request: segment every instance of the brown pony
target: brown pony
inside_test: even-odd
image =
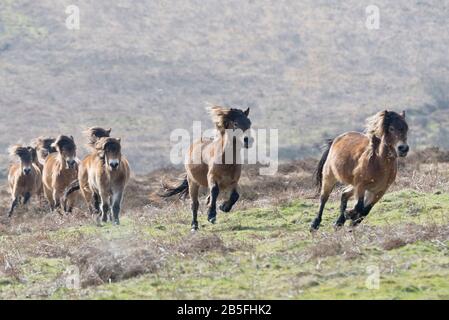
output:
[[[57,150],[57,152],[49,154],[46,158],[43,170],[43,187],[45,195],[50,204],[52,210],[59,208],[61,205],[61,199],[64,193],[65,188],[77,177],[78,167],[76,156],[76,146],[72,136],[68,136],[60,135],[51,146]],[[64,211],[69,212],[71,211],[74,199],[73,198],[68,206],[64,206]]]
[[[351,218],[353,226],[359,224],[368,214],[372,208],[381,198],[396,178],[397,170],[398,156],[405,157],[410,149],[407,143],[408,126],[405,120],[405,111],[401,114],[385,110],[368,119],[365,134],[357,132],[347,132],[330,141],[320,161],[317,169],[316,180],[317,185],[321,190],[319,211],[311,226],[312,231],[319,228],[324,207],[330,194],[338,181],[347,185],[341,197],[340,216],[335,223],[336,227],[343,226],[347,218]],[[354,195],[357,203],[352,210],[346,212],[347,202]]]
[[[43,170],[43,165],[46,159],[49,154],[57,151],[52,145],[56,140],[55,138],[45,137],[40,137],[33,140],[32,143],[33,147],[29,147],[32,152],[33,156],[33,162],[38,166],[42,174]],[[44,196],[43,191],[43,183],[38,193],[41,200]]]
[[[11,217],[15,208],[19,203],[22,197],[23,199],[23,204],[27,204],[32,195],[36,194],[37,195],[41,187],[42,180],[41,177],[41,172],[38,166],[33,161],[33,155],[36,151],[31,147],[24,147],[19,145],[15,145],[9,148],[9,152],[11,156],[18,157],[21,163],[15,163],[11,165],[9,169],[8,180],[12,201],[10,209],[8,213],[8,217]]]
[[[128,161],[121,153],[121,140],[109,137],[110,131],[98,127],[88,129],[85,133],[89,139],[88,145],[92,148],[92,152],[84,158],[80,164],[78,176],[78,180],[74,181],[65,191],[65,198],[76,190],[80,190],[88,206],[91,213],[98,212],[101,207],[102,221],[106,222],[109,215],[111,221],[118,225],[120,224],[119,217],[125,189],[130,177],[130,169]],[[113,220],[109,212],[112,203]],[[94,201],[94,208],[92,208],[92,201]]]
[[[245,111],[238,109],[230,109],[217,106],[212,106],[209,110],[218,133],[214,139],[201,139],[193,143],[189,148],[185,164],[186,176],[180,185],[171,187],[166,184],[164,185],[166,192],[161,197],[168,197],[178,194],[185,195],[189,194],[192,202],[191,208],[193,217],[191,226],[193,230],[198,230],[198,225],[197,216],[199,205],[198,197],[200,186],[208,187],[210,191],[208,198],[208,221],[212,223],[216,223],[216,204],[219,192],[227,189],[231,190],[230,198],[221,205],[220,209],[225,212],[229,212],[240,197],[237,189],[242,167],[241,162],[237,159],[242,148],[242,143],[239,134],[234,134],[238,131],[242,133],[251,128],[251,122],[248,117],[249,113],[249,108]],[[243,140],[243,147],[249,148],[252,141],[249,137],[245,136]],[[229,159],[228,153],[232,155],[232,159]]]
[[[57,151],[53,144],[56,140],[55,138],[47,137],[40,137],[33,140],[32,144],[36,151],[37,155],[37,162],[41,169],[42,170],[43,169],[43,165],[48,155]]]

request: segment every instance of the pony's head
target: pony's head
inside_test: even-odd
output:
[[[43,162],[47,157],[50,153],[57,152],[56,148],[52,146],[53,144],[56,140],[55,138],[47,137],[41,137],[34,139],[32,142],[33,147],[34,147],[37,154],[39,160]]]
[[[240,109],[230,108],[226,108],[218,106],[213,106],[208,108],[209,113],[211,114],[212,120],[217,128],[221,134],[225,134],[226,130],[231,130],[235,131],[238,130],[244,133],[251,128],[251,120],[248,118],[250,109],[248,108],[244,111]],[[253,139],[245,135],[243,139],[245,149],[251,147]]]
[[[111,170],[116,170],[119,168],[121,161],[121,140],[119,137],[118,139],[109,137],[104,137],[97,140],[95,148],[99,157],[103,160],[106,166]]]
[[[400,157],[404,157],[408,154],[409,146],[407,143],[408,125],[405,119],[405,110],[401,114],[391,111],[386,110],[376,114],[367,120],[366,132],[368,135],[375,136],[380,139],[384,139],[385,143],[390,147],[395,149]]]
[[[77,163],[76,158],[76,147],[73,136],[68,136],[60,135],[52,145],[56,149],[59,154],[61,158],[61,162],[65,164],[67,169],[74,169]]]
[[[24,147],[20,145],[14,145],[9,148],[9,154],[14,157],[18,157],[20,161],[21,170],[24,175],[28,175],[32,172],[33,155],[30,151],[30,147]]]
[[[112,128],[106,129],[99,127],[91,127],[83,132],[84,134],[88,139],[88,146],[94,149],[96,149],[96,144],[99,140],[100,139],[106,137],[110,137],[111,129]]]

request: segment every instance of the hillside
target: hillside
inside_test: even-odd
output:
[[[280,155],[282,159],[294,159],[316,154],[323,139],[349,129],[362,129],[365,117],[385,107],[410,110],[411,144],[414,149],[432,145],[449,148],[447,128],[449,121],[448,88],[449,80],[447,46],[449,39],[448,3],[440,1],[377,1],[381,14],[381,29],[373,31],[365,28],[365,8],[371,2],[351,0],[337,4],[333,1],[218,1],[187,0],[171,2],[160,0],[79,1],[81,28],[76,32],[65,27],[65,8],[73,2],[66,0],[3,0],[0,4],[0,125],[0,150],[5,150],[8,144],[21,140],[25,142],[42,134],[73,134],[81,146],[84,142],[79,134],[87,125],[113,126],[115,134],[123,137],[126,150],[136,172],[145,173],[168,163],[169,133],[176,128],[191,128],[192,120],[210,121],[204,113],[204,102],[210,102],[232,106],[250,106],[255,128],[280,128]],[[3,172],[7,165],[6,155],[1,151],[0,167]]]

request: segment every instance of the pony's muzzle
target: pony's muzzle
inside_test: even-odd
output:
[[[76,160],[72,159],[74,160],[69,160],[65,161],[67,162],[67,165],[69,169],[73,169],[74,168],[76,164]]]
[[[29,175],[31,172],[31,168],[27,168],[29,167],[23,169],[23,173],[26,175]]]
[[[409,146],[406,144],[402,144],[400,145],[399,145],[397,149],[398,149],[398,153],[400,157],[404,157],[407,156],[409,150]]]
[[[120,163],[118,160],[113,160],[109,162],[109,166],[114,170],[118,168]]]

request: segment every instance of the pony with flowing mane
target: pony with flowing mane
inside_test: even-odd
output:
[[[24,147],[20,145],[14,145],[9,148],[9,153],[11,157],[18,158],[20,162],[11,164],[8,174],[8,182],[12,201],[8,213],[8,217],[12,216],[14,210],[21,201],[22,199],[25,206],[33,195],[38,195],[42,183],[41,172],[39,168],[34,161],[34,157],[36,157],[36,152],[34,148],[30,147]]]
[[[76,155],[76,145],[72,136],[60,135],[56,139],[50,146],[57,151],[47,155],[45,161],[42,172],[43,188],[45,196],[49,202],[52,211],[61,207],[61,201],[65,188],[76,178],[78,170],[78,165]],[[71,211],[75,199],[70,199],[72,200],[68,206],[64,206],[64,211],[69,212]]]
[[[405,117],[405,112],[400,113],[384,110],[367,119],[365,133],[353,132],[347,132],[329,141],[318,165],[316,173],[316,184],[320,191],[320,207],[318,213],[311,226],[312,231],[317,230],[320,225],[324,208],[329,196],[337,182],[347,185],[341,196],[340,215],[335,223],[336,227],[342,227],[347,219],[351,219],[353,225],[359,224],[369,213],[372,208],[382,197],[390,186],[395,180],[397,173],[398,157],[405,157],[410,149],[407,143],[408,126]],[[348,200],[354,196],[357,203],[352,210],[346,212]]]
[[[75,191],[80,190],[91,214],[97,214],[101,212],[101,217],[103,222],[107,222],[108,216],[115,225],[120,224],[119,218],[125,189],[129,181],[130,175],[130,168],[127,159],[122,155],[121,148],[121,139],[118,139],[110,137],[111,129],[106,130],[99,127],[93,127],[84,132],[88,139],[88,145],[93,151],[83,159],[80,164],[78,176],[65,191],[64,198],[66,198]],[[111,204],[113,216],[110,214]]]
[[[241,175],[242,165],[239,156],[242,148],[249,148],[253,139],[243,135],[234,133],[244,133],[251,128],[251,122],[248,117],[250,109],[248,107],[245,111],[238,109],[213,106],[208,109],[217,132],[215,139],[208,139],[202,138],[195,142],[189,147],[185,163],[186,176],[179,185],[174,186],[164,183],[165,192],[159,196],[164,197],[170,197],[177,194],[184,195],[189,194],[191,199],[192,221],[192,230],[197,230],[198,226],[197,215],[199,207],[199,190],[200,186],[209,187],[209,194],[207,202],[208,206],[208,221],[212,223],[216,223],[216,203],[220,191],[231,190],[230,198],[218,207],[224,212],[229,212],[232,208],[239,198],[238,187],[238,183]]]

